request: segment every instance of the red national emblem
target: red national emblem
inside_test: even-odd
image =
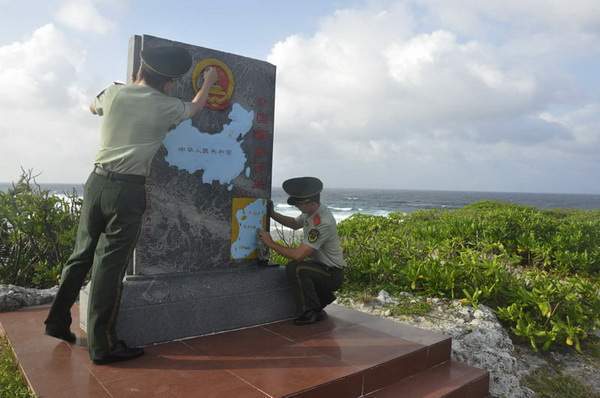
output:
[[[218,78],[217,82],[210,88],[206,105],[209,109],[216,110],[222,110],[228,107],[233,94],[235,82],[233,74],[231,70],[226,64],[219,60],[214,58],[207,58],[209,59],[204,59],[197,63],[192,74],[192,83],[195,92],[199,91],[201,87],[200,81],[203,79],[203,73],[206,67],[215,67],[217,72]]]

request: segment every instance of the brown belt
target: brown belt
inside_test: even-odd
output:
[[[139,184],[145,184],[145,177],[140,175],[126,174],[118,173],[107,170],[97,165],[95,165],[93,172],[98,175],[105,177],[109,179],[114,180]]]

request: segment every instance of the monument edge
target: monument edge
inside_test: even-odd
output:
[[[267,61],[242,55],[237,54],[230,52],[223,51],[189,43],[182,42],[174,40],[166,39],[148,34],[143,34],[141,35],[134,35],[141,37],[142,46],[145,39],[146,38],[161,40],[170,41],[168,42],[174,43],[178,45],[189,46],[193,46],[214,52],[230,56],[234,56],[247,59],[255,62],[259,62],[267,65],[273,69],[274,74],[277,66]]]

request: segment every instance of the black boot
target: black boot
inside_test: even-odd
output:
[[[75,343],[76,339],[76,335],[67,327],[61,327],[55,326],[51,324],[46,324],[45,330],[45,334],[65,341],[71,343]]]
[[[297,325],[304,325],[313,324],[322,320],[326,318],[327,316],[326,312],[322,310],[308,310],[300,316],[293,321]]]
[[[144,354],[144,350],[141,348],[135,348],[127,346],[124,341],[119,341],[111,351],[110,353],[104,356],[94,359],[93,360],[94,364],[99,365],[109,364],[110,363],[124,361],[136,358]]]

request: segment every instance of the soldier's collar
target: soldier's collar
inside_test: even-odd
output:
[[[308,215],[307,219],[310,219],[311,218],[320,212],[322,204],[320,202],[319,206],[312,214]]]

